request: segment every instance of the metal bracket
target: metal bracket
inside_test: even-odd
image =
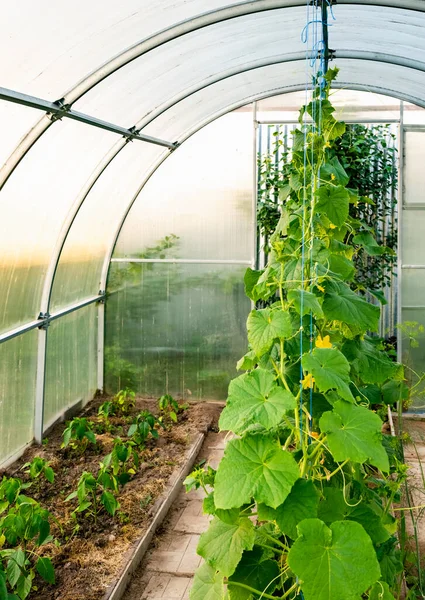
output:
[[[106,297],[106,293],[105,291],[99,290],[98,295],[99,293],[99,297],[98,304],[104,304],[105,302]]]
[[[336,50],[332,49],[328,49],[327,56],[327,57],[329,61],[333,61],[335,59],[336,55]],[[317,56],[320,60],[325,54],[325,53],[322,49],[318,50]]]
[[[48,313],[40,313],[38,317],[38,320],[42,321],[39,326],[38,329],[43,330],[47,330],[50,324],[50,316],[52,316]]]
[[[170,148],[170,153],[174,152],[176,149],[180,147],[181,143],[177,141],[173,143],[174,145],[174,147]]]
[[[132,126],[127,130],[135,135],[133,136],[131,135],[126,135],[122,136],[126,139],[126,142],[132,142],[135,138],[134,136],[135,136],[139,134],[139,130],[135,127],[137,126]]]
[[[64,98],[62,98],[52,103],[59,108],[57,112],[46,113],[52,122],[55,122],[62,119],[65,113],[70,112],[68,111],[72,108],[70,104],[65,104],[64,102]]]
[[[321,8],[323,0],[311,0],[309,4],[311,5],[309,6],[314,6],[317,8]],[[327,6],[332,6],[337,5],[338,0],[325,0]]]

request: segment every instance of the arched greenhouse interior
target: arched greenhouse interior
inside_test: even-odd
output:
[[[372,180],[383,162],[386,175],[376,175],[371,190],[382,199],[363,211],[380,244],[391,249],[389,262],[376,250],[373,265],[361,263],[370,280],[377,277],[374,295],[364,290],[361,297],[382,308],[375,336],[385,341],[393,359],[403,363],[420,379],[425,369],[425,189],[422,181],[425,156],[425,4],[424,0],[263,0],[226,2],[222,0],[143,0],[74,2],[70,4],[20,1],[5,5],[1,22],[0,141],[0,269],[0,465],[7,470],[31,447],[47,448],[52,428],[84,412],[93,398],[111,398],[122,390],[132,390],[140,400],[171,396],[178,402],[207,406],[227,400],[229,383],[243,372],[235,366],[248,349],[246,321],[255,304],[246,294],[245,270],[264,270],[270,257],[272,232],[262,222],[283,208],[279,184],[270,180],[294,151],[292,137],[302,106],[311,101],[311,57],[305,41],[315,22],[322,33],[324,8],[328,19],[329,48],[312,46],[318,61],[328,49],[329,67],[340,69],[330,93],[335,118],[346,122],[352,145],[372,132],[377,144],[367,158]],[[409,398],[397,397],[407,421],[419,419],[425,405],[420,384]],[[65,594],[38,596],[30,581],[27,592],[4,587],[6,598],[65,598]],[[377,598],[365,587],[347,598]],[[313,599],[312,591],[295,589],[298,598]],[[222,598],[204,590],[191,598]],[[284,597],[284,585],[265,597]],[[407,370],[400,379],[412,383]],[[254,594],[230,599],[259,598]]]

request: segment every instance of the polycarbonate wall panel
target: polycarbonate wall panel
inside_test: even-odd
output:
[[[56,310],[75,302],[97,294],[100,288],[100,278],[104,260],[120,221],[130,201],[147,175],[159,159],[170,151],[159,146],[141,142],[133,142],[125,146],[104,172],[90,191],[75,219],[63,249],[54,282],[51,303],[52,309]]]
[[[296,72],[298,83],[306,83],[304,59],[305,47],[301,40],[301,34],[306,22],[306,6],[291,8],[283,8],[227,20],[184,35],[156,48],[125,66],[102,82],[77,102],[75,106],[87,112],[95,110],[104,118],[111,120],[124,120],[129,127],[139,119],[197,86],[210,82],[216,77],[238,68],[243,70],[261,61],[292,60],[299,55],[299,62],[293,64],[292,70]],[[330,42],[340,55],[368,51],[367,60],[358,61],[360,70],[373,68],[372,80],[381,79],[384,88],[397,90],[402,86],[393,71],[391,78],[381,78],[380,63],[368,60],[379,53],[395,60],[399,57],[406,63],[410,59],[421,60],[425,49],[425,36],[418,36],[418,27],[425,26],[425,18],[423,14],[391,8],[339,5],[334,8],[337,21],[330,31]],[[408,75],[409,83],[413,83],[417,77],[422,80],[421,72],[412,70]],[[397,39],[396,55],[393,39]],[[410,91],[407,84],[406,93]]]
[[[4,101],[0,101],[0,115],[1,133],[0,156],[0,167],[4,166],[3,165],[18,145],[21,140],[40,118],[40,112],[36,110],[20,105],[11,103]]]
[[[78,310],[52,322],[48,330],[47,341],[44,417],[44,425],[45,429],[69,408],[79,403],[82,406],[93,397],[97,386],[97,348],[98,314],[97,306],[93,304]]]
[[[17,452],[33,439],[33,433],[37,353],[37,330],[28,332],[20,336],[0,344],[0,464]]]
[[[0,221],[0,332],[36,318],[40,311],[40,298],[45,274],[64,220],[85,182],[105,152],[117,138],[114,134],[78,123],[69,121],[55,123],[40,139],[22,161],[1,191],[0,203],[2,214]]]
[[[405,183],[404,204],[408,206],[412,206],[416,204],[425,204],[425,197],[423,192],[424,178],[425,150],[425,136],[424,131],[405,131],[405,167],[404,171]]]
[[[231,69],[245,69],[251,62],[266,59],[270,60],[291,52],[306,52],[300,37],[305,10],[302,6],[291,11],[272,11],[254,14],[226,21],[206,27],[175,39],[153,50],[125,66],[102,82],[75,103],[75,108],[88,113],[95,111],[101,118],[112,121],[124,121],[126,126],[131,126],[154,109],[175,98],[184,91]]]
[[[254,250],[252,201],[253,195],[253,117],[251,112],[229,114],[214,122],[197,133],[169,157],[146,185],[126,219],[114,253],[114,257],[177,258],[185,259],[252,260]],[[164,251],[165,236],[178,236],[170,241],[170,248]]]
[[[154,136],[164,136],[168,139],[178,140],[184,137],[185,133],[192,130],[210,118],[223,112],[228,107],[241,106],[256,98],[265,97],[301,89],[305,89],[305,77],[304,60],[299,63],[283,63],[255,69],[229,78],[210,86],[178,103],[143,129],[144,133]],[[420,98],[425,87],[425,74],[398,66],[370,61],[358,61],[338,58],[333,64],[341,69],[335,87],[345,88],[356,87],[381,93],[385,93],[388,83],[395,79],[398,81],[393,92],[395,97],[400,97],[414,95]]]
[[[121,291],[111,295],[106,306],[106,332],[107,338],[105,364],[107,390],[115,392],[127,385],[147,396],[158,396],[169,393],[180,398],[201,400],[226,398],[228,382],[236,375],[236,362],[247,350],[245,322],[251,305],[244,292],[243,277],[245,268],[237,265],[165,264],[135,264],[111,263],[110,282],[120,282]]]
[[[122,4],[114,0],[74,0],[69,10],[53,10],[41,0],[33,0],[23,4],[10,2],[0,22],[0,51],[2,56],[8,56],[2,70],[2,85],[30,94],[48,97],[53,100],[62,97],[65,91],[96,68],[130,46],[162,29],[206,10],[211,10],[223,4],[221,0],[192,0],[188,2],[176,2],[172,0],[157,0],[153,1],[129,0]]]
[[[403,211],[403,219],[402,224],[403,228],[402,243],[402,257],[404,265],[410,265],[425,264],[425,237],[424,233],[425,225],[424,221],[425,217],[425,210],[420,209],[411,209]],[[425,194],[417,189],[416,192],[425,204]],[[424,302],[425,305],[425,297]]]

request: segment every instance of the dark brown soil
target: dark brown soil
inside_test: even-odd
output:
[[[47,443],[42,446],[33,446],[26,451],[23,457],[8,468],[5,474],[28,480],[28,476],[22,470],[22,466],[36,456],[40,456],[49,461],[55,472],[55,480],[52,485],[43,479],[33,484],[25,493],[33,497],[49,510],[57,521],[52,523],[52,533],[58,542],[43,546],[43,555],[51,557],[55,566],[56,586],[48,585],[36,577],[33,584],[38,588],[30,594],[31,600],[101,600],[106,588],[119,573],[124,555],[134,541],[142,536],[152,518],[151,511],[155,501],[163,491],[172,472],[183,463],[186,450],[197,434],[215,426],[221,409],[221,405],[210,403],[191,403],[188,409],[179,415],[179,422],[160,432],[159,440],[149,439],[144,449],[140,451],[140,468],[131,481],[124,486],[119,496],[120,509],[113,518],[104,511],[100,512],[97,523],[91,518],[78,517],[77,524],[71,514],[76,506],[76,501],[65,502],[65,498],[74,490],[83,471],[97,473],[101,459],[111,451],[114,436],[119,435],[124,438],[128,425],[125,417],[110,419],[114,426],[112,433],[97,433],[97,447],[88,447],[83,455],[72,449],[61,449],[62,433],[66,424],[58,424],[48,435]],[[130,416],[147,409],[157,415],[157,401],[138,398]],[[94,399],[84,410],[84,416],[97,425],[97,408],[107,397]]]

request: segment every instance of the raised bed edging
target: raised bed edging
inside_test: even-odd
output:
[[[134,543],[124,556],[125,564],[115,582],[108,587],[102,599],[103,600],[121,600],[130,581],[131,576],[140,564],[151,542],[156,530],[166,516],[172,504],[176,499],[181,489],[181,484],[191,470],[205,438],[206,433],[199,433],[195,440],[187,452],[184,464],[173,472],[165,490],[155,503],[151,510],[151,514],[153,519],[148,529],[139,540]]]

